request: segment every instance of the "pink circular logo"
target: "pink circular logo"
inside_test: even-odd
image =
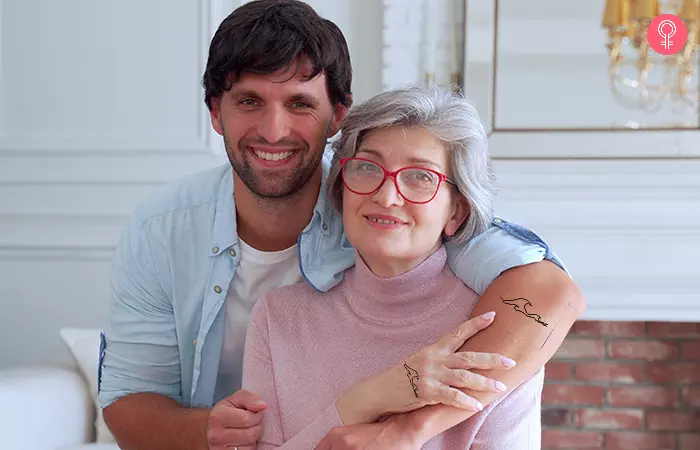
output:
[[[686,44],[687,36],[687,29],[685,23],[678,16],[671,14],[664,14],[656,17],[652,20],[648,28],[647,35],[647,39],[652,49],[658,53],[664,55],[672,55],[682,50]]]

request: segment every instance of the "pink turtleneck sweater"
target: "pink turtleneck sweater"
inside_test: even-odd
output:
[[[242,387],[261,396],[268,404],[264,414],[262,435],[257,450],[274,448],[312,450],[333,427],[343,426],[334,403],[347,389],[360,380],[389,368],[419,350],[434,343],[443,335],[467,319],[478,299],[477,295],[463,284],[446,266],[446,253],[443,247],[414,269],[397,277],[388,279],[375,276],[360,258],[338,286],[326,293],[316,291],[306,283],[284,287],[266,294],[254,307],[246,338]],[[544,371],[540,370],[535,376],[470,418],[427,442],[422,449],[486,449],[531,450],[540,448],[540,402]]]

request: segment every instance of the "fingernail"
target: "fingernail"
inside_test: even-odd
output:
[[[261,400],[256,400],[258,401],[254,401],[253,404],[255,406],[265,406],[266,404],[265,402]]]
[[[510,368],[510,367],[514,367],[516,364],[516,362],[515,361],[511,359],[506,357],[502,357],[502,362],[504,366]]]
[[[484,407],[483,406],[480,402],[477,402],[476,404],[476,408],[480,411],[482,411]]]
[[[486,320],[490,320],[494,318],[496,313],[493,311],[489,312],[488,312],[482,315],[482,318]]]
[[[507,389],[506,385],[499,381],[496,381],[495,384],[496,389],[500,391],[504,391]]]

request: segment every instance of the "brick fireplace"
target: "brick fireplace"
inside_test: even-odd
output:
[[[579,321],[574,326],[556,355],[546,366],[546,378],[543,395],[542,421],[543,425],[543,449],[663,450],[700,450],[700,323]]]

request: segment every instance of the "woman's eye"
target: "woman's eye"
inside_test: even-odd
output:
[[[366,164],[362,164],[359,166],[359,170],[366,172],[376,172],[378,169],[376,165],[367,163]]]

